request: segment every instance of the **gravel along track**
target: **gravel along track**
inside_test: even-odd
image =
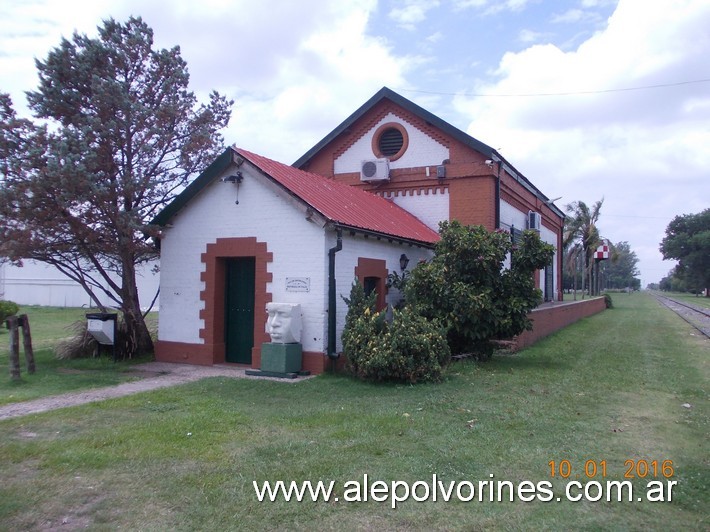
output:
[[[661,295],[655,294],[657,300],[672,310],[698,330],[706,337],[710,338],[710,311],[702,307],[679,301]]]

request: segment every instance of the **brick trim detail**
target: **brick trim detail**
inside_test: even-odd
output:
[[[386,284],[387,277],[389,272],[386,267],[386,261],[382,259],[375,259],[359,257],[357,266],[355,268],[355,276],[364,287],[366,277],[373,277],[378,278],[377,289],[376,310],[379,311],[385,308]]]
[[[255,295],[254,346],[252,350],[252,367],[259,368],[261,357],[261,344],[271,340],[265,330],[267,314],[259,311],[264,309],[267,303],[272,301],[272,294],[267,291],[267,283],[272,282],[272,274],[267,271],[267,265],[273,261],[273,254],[267,251],[267,243],[259,242],[253,237],[241,237],[237,238],[220,238],[206,246],[206,251],[200,257],[205,266],[200,278],[206,285],[200,294],[200,298],[204,303],[204,307],[198,316],[205,322],[199,334],[212,358],[211,364],[225,363],[225,284],[227,258],[255,257]]]
[[[350,135],[345,138],[339,138],[335,141],[337,146],[333,151],[333,161],[346,151],[356,142],[374,128],[378,122],[391,113],[401,120],[406,122],[429,136],[446,147],[450,147],[451,143],[451,139],[435,127],[390,101],[383,101],[377,106],[369,111],[357,125]]]
[[[213,365],[211,348],[203,344],[196,344],[180,342],[158,341],[155,346],[156,360],[163,362],[181,363],[208,366]],[[302,369],[316,375],[332,369],[333,363],[323,352],[306,351],[302,352]],[[259,348],[258,358],[252,362],[252,367],[256,369],[260,368],[261,353]],[[340,357],[336,364],[336,369],[341,369],[344,364],[344,357]]]
[[[433,186],[424,184],[418,187],[409,184],[409,186],[402,188],[390,188],[386,190],[378,191],[371,191],[372,193],[387,199],[397,197],[429,195],[444,195],[448,194],[448,185],[444,186]]]

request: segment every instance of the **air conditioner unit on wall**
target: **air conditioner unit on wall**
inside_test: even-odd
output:
[[[529,211],[528,216],[528,229],[532,229],[539,232],[541,225],[541,214],[533,211]]]
[[[387,180],[389,179],[389,160],[385,158],[380,159],[374,159],[362,161],[361,166],[360,175],[361,181],[365,182]]]

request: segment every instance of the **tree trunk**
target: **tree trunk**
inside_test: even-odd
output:
[[[153,352],[153,342],[144,319],[141,311],[139,297],[137,288],[134,258],[131,253],[126,253],[122,258],[122,309],[126,335],[126,351],[123,355],[129,358],[137,354]]]
[[[575,265],[573,273],[573,295],[574,293],[573,300],[576,301],[577,299],[577,261],[578,263],[576,256],[575,259]]]
[[[590,296],[591,298],[594,294],[593,273],[593,265],[590,257],[587,257],[587,264],[588,284]]]

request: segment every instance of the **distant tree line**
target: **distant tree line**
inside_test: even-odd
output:
[[[668,275],[662,279],[658,286],[661,290],[686,292],[710,294],[710,207],[697,214],[692,214],[676,216],[668,225],[665,236],[659,246],[664,259],[674,259],[679,262]]]

